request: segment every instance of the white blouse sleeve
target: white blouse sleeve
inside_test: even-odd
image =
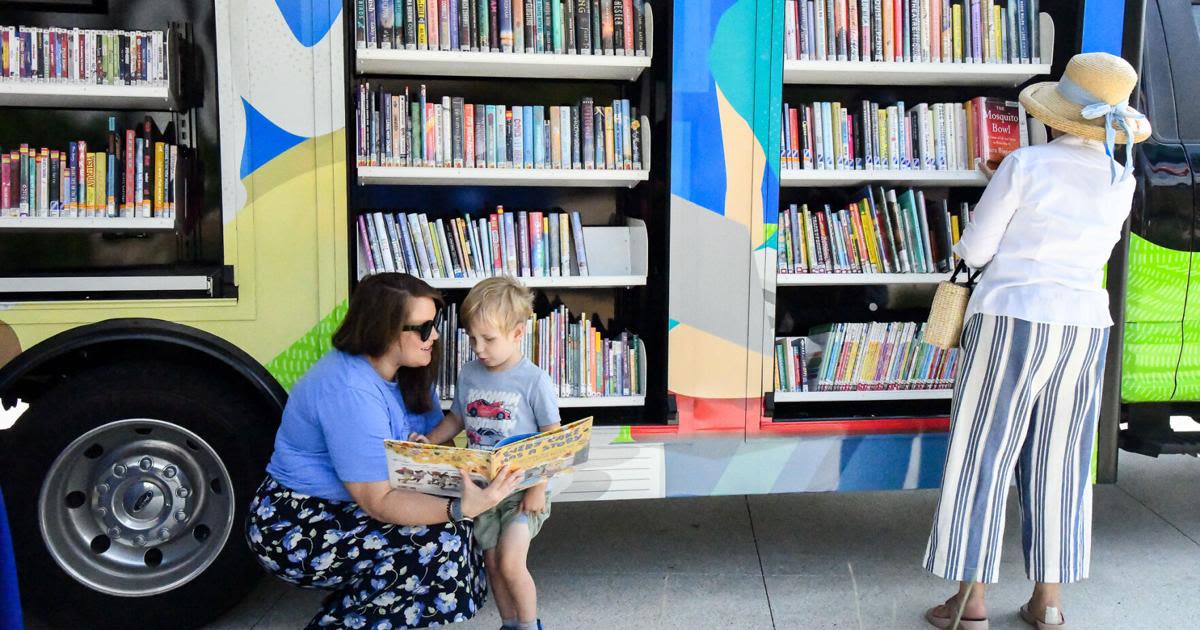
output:
[[[1021,191],[1019,156],[1015,153],[1007,156],[997,169],[975,208],[971,221],[953,249],[971,268],[978,269],[986,265],[995,255],[1008,225],[1019,206]]]

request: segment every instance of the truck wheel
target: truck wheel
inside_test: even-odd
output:
[[[9,449],[4,480],[20,568],[22,596],[31,609],[42,611],[56,627],[197,627],[219,615],[242,598],[262,575],[241,534],[248,506],[270,454],[276,418],[262,418],[264,412],[236,383],[193,367],[157,362],[133,362],[107,366],[75,376],[36,399],[5,442]]]

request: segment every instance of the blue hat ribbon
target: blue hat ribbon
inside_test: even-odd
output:
[[[1104,102],[1065,76],[1059,82],[1056,89],[1060,95],[1072,102],[1082,106],[1081,115],[1084,119],[1092,120],[1103,117],[1105,133],[1105,151],[1110,159],[1110,178],[1112,183],[1117,183],[1125,180],[1131,175],[1133,167],[1133,148],[1134,128],[1133,121],[1146,119],[1144,115],[1124,103],[1112,104]],[[1126,137],[1125,147],[1126,151],[1124,168],[1120,178],[1116,174],[1116,163],[1113,158],[1115,146],[1115,128],[1118,124]]]

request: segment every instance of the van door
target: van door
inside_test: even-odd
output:
[[[1196,76],[1194,63],[1200,53],[1200,1],[1194,0],[1190,6],[1176,2],[1174,8],[1191,11],[1189,16],[1180,16],[1178,28],[1168,33],[1168,37],[1177,36],[1178,41],[1168,41],[1173,59],[1189,62],[1172,64],[1176,73],[1177,101],[1182,106],[1177,109],[1180,138],[1186,150],[1193,179],[1193,203],[1192,254],[1182,327],[1183,341],[1173,401],[1200,401],[1200,256],[1194,252],[1200,251],[1200,190],[1200,178],[1196,177],[1200,169],[1200,82]]]
[[[1135,152],[1139,182],[1131,217],[1122,378],[1122,401],[1129,403],[1171,402],[1176,395],[1178,374],[1184,346],[1184,325],[1192,257],[1196,244],[1194,217],[1195,195],[1191,164],[1180,135],[1182,110],[1175,105],[1192,103],[1193,114],[1200,103],[1200,95],[1187,94],[1197,89],[1194,80],[1182,79],[1194,58],[1186,45],[1197,45],[1190,4],[1150,1],[1146,6],[1141,94],[1141,106],[1150,118],[1155,133]]]

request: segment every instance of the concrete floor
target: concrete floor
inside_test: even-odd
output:
[[[744,496],[623,502],[560,504],[535,544],[530,563],[541,593],[541,614],[546,628],[555,630],[603,628],[888,629],[923,628],[922,611],[950,594],[948,584],[924,574],[919,565],[936,499],[934,491]],[[1180,456],[1154,459],[1122,452],[1119,484],[1096,487],[1092,579],[1066,588],[1065,613],[1073,629],[1197,628],[1200,606],[1200,459]],[[214,630],[301,628],[315,611],[322,594],[296,589],[266,578],[245,602],[208,628]],[[1029,594],[1022,567],[1016,506],[1010,504],[1001,583],[990,590],[991,628],[998,630],[1024,628],[1015,611]],[[457,627],[470,630],[499,628],[499,618],[490,602],[475,620]]]

